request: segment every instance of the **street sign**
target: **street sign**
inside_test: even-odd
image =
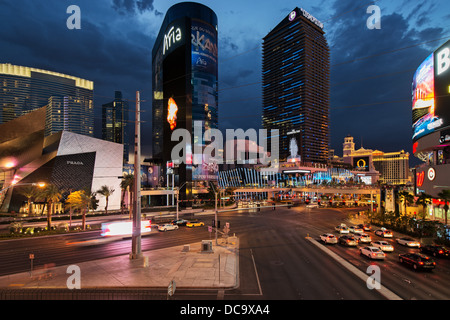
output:
[[[212,226],[208,226],[208,232],[210,232],[211,234],[212,230]]]
[[[168,290],[168,295],[171,296],[175,293],[176,288],[176,284],[174,280],[173,280],[169,283]]]

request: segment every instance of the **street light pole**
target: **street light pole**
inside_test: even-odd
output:
[[[217,236],[218,231],[217,227],[218,229],[217,216],[217,193],[215,190],[215,228],[216,226],[215,238],[216,246],[218,243],[218,241]]]
[[[177,188],[176,193],[177,197],[176,198],[177,203],[176,204],[176,220],[180,219],[179,218],[179,192],[182,187],[187,183],[185,181],[181,186]]]
[[[134,202],[132,234],[132,251],[129,259],[137,259],[141,257],[141,206],[140,191],[141,187],[140,174],[140,160],[141,156],[140,143],[140,92],[138,91],[136,92],[135,131],[135,142],[134,165],[134,197],[133,202]]]

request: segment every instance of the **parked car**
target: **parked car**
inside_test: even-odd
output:
[[[363,243],[370,243],[372,240],[371,236],[365,233],[358,233],[353,235],[358,242]]]
[[[348,228],[345,224],[341,224],[341,225],[335,227],[335,230],[339,232],[341,234],[347,234],[349,233],[349,229]]]
[[[357,234],[359,233],[360,234],[364,232],[365,231],[361,228],[357,226],[351,226],[350,228],[349,226],[349,231],[352,233]]]
[[[335,244],[339,241],[338,240],[336,236],[330,233],[327,233],[320,235],[320,239],[325,243],[330,244]]]
[[[375,241],[371,243],[371,245],[380,249],[384,252],[392,252],[394,251],[394,247],[389,243],[386,241]]]
[[[338,241],[339,243],[340,244],[348,246],[357,246],[358,244],[358,243],[354,237],[350,235],[343,235],[345,236],[341,236]]]
[[[386,238],[392,238],[393,236],[393,235],[392,231],[385,229],[387,228],[382,228],[380,229],[375,231],[375,234],[378,236]]]
[[[376,247],[371,246],[367,246],[367,247],[360,248],[360,254],[363,255],[364,255],[371,259],[385,259],[386,255],[383,251]]]
[[[398,238],[396,239],[397,243],[410,247],[415,247],[420,248],[420,243],[417,241],[411,238],[403,237],[405,238]]]
[[[204,223],[199,221],[191,221],[187,223],[186,226],[189,227],[193,227],[204,226]]]
[[[407,253],[405,254],[400,254],[399,257],[399,262],[403,264],[412,265],[415,270],[422,269],[430,269],[430,270],[435,268],[436,264],[433,259],[423,254],[417,253]]]
[[[168,224],[162,224],[164,225],[159,225],[158,227],[158,231],[165,231],[163,232],[170,230],[177,230],[179,228],[178,225]]]
[[[427,253],[432,255],[435,257],[442,257],[449,258],[450,256],[450,251],[446,248],[444,246],[436,245],[425,245],[420,248],[420,251],[423,253]]]
[[[181,219],[177,219],[179,220],[174,220],[173,219],[172,224],[180,226],[185,226],[188,222],[187,220]]]
[[[365,231],[371,231],[371,226],[368,224],[359,224],[358,227],[363,229]]]

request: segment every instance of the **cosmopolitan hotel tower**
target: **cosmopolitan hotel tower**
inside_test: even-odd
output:
[[[329,145],[329,50],[327,42],[324,36],[323,24],[303,9],[296,8],[285,18],[268,34],[263,38],[263,129],[279,129],[279,151],[280,161],[286,161],[319,162],[325,163],[328,157]],[[270,139],[266,145],[272,146]]]
[[[205,142],[202,136],[194,135],[194,125],[199,126],[201,130],[218,129],[218,109],[217,18],[216,14],[209,8],[201,4],[190,2],[184,2],[172,6],[167,12],[152,51],[153,119],[153,142],[152,146],[153,158],[155,162],[159,160],[162,166],[166,180],[172,185],[172,180],[180,189],[180,199],[190,201],[192,197],[193,189],[197,186],[206,186],[209,180],[217,180],[218,167],[194,150],[205,147]],[[188,130],[191,138],[184,141],[171,141],[172,133],[179,128]],[[172,159],[172,150],[181,143],[184,143],[185,154],[179,159]]]
[[[45,136],[62,131],[67,131],[92,137],[94,133],[93,87],[93,81],[87,80],[72,76],[50,71],[8,64],[0,64],[0,124],[5,123],[42,107],[46,106]]]

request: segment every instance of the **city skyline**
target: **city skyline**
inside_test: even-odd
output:
[[[330,148],[339,152],[346,134],[354,135],[356,144],[389,152],[403,149],[412,154],[411,127],[411,82],[416,68],[431,52],[448,40],[449,25],[445,23],[449,4],[437,0],[425,3],[402,1],[388,2],[378,1],[361,4],[350,1],[323,1],[319,3],[311,1],[286,1],[281,4],[273,1],[261,1],[256,8],[249,2],[231,2],[197,1],[217,12],[219,22],[219,128],[223,130],[229,128],[261,128],[262,100],[261,70],[262,66],[262,39],[283,18],[296,7],[302,7],[324,24],[325,35],[329,43],[331,60],[330,131]],[[142,131],[143,155],[150,155],[151,134],[151,51],[161,23],[168,8],[179,1],[104,1],[91,2],[76,1],[81,10],[81,30],[68,30],[65,22],[70,15],[65,11],[71,3],[50,1],[35,3],[29,1],[1,2],[1,16],[4,23],[0,36],[2,49],[0,62],[51,70],[94,81],[95,132],[97,137],[101,135],[101,105],[112,100],[114,91],[121,90],[125,99],[133,100],[135,91],[140,91],[144,101],[141,105],[144,112]],[[381,29],[369,29],[365,23],[372,14],[365,12],[371,3],[381,7]]]

